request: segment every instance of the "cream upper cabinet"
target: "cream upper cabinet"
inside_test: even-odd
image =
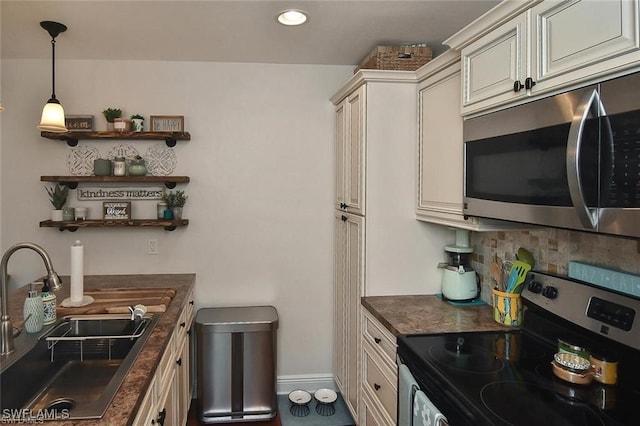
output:
[[[459,94],[461,81],[460,68],[460,58],[457,51],[449,50],[428,64],[420,70],[418,90],[418,163],[416,216],[418,220],[449,226],[477,231],[505,229],[513,228],[514,224],[506,222],[469,217],[465,218],[463,212],[464,177],[463,162],[463,120],[460,114],[460,98]]]
[[[468,115],[526,101],[543,95],[555,93],[608,77],[614,77],[640,69],[640,49],[638,0],[545,0],[534,5],[462,48],[462,115]]]
[[[531,29],[532,51],[531,61],[531,76],[537,84],[532,91],[546,92],[556,87],[577,83],[591,76],[615,72],[622,69],[639,66],[640,54],[639,22],[640,18],[639,4],[638,0],[572,0],[570,1],[544,1],[531,9],[532,24]]]
[[[336,108],[336,133],[335,137],[336,143],[336,209],[356,214],[365,214],[365,156],[366,148],[365,143],[364,118],[366,114],[366,86],[363,85],[343,100]]]
[[[462,86],[463,112],[469,112],[485,106],[510,101],[525,96],[527,92],[524,87],[524,82],[528,75],[527,62],[528,53],[527,49],[528,13],[524,13],[478,40],[462,50],[462,65],[465,77]]]

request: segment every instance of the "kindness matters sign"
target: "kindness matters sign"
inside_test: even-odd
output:
[[[161,199],[164,193],[164,189],[162,186],[152,187],[95,187],[84,187],[77,187],[77,197],[79,201],[102,200],[108,199],[109,200],[152,200]]]

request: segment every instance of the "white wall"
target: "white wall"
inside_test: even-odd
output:
[[[3,60],[2,65],[2,103],[7,106],[2,118],[0,167],[2,250],[19,241],[32,241],[42,245],[50,252],[56,269],[63,274],[69,273],[69,247],[76,238],[85,244],[85,273],[90,274],[162,273],[197,272],[196,307],[231,305],[273,304],[279,311],[279,376],[330,374],[332,345],[333,219],[333,108],[328,98],[351,76],[352,67],[205,63],[86,61],[56,61],[56,92],[67,114],[93,114],[96,130],[104,130],[105,123],[100,111],[107,107],[120,107],[128,114],[182,114],[193,139],[174,148],[179,162],[173,174],[191,176],[191,183],[183,187],[189,196],[184,215],[191,221],[189,226],[169,233],[160,229],[86,229],[73,233],[38,227],[38,222],[49,217],[50,207],[40,175],[69,175],[66,159],[70,149],[63,143],[41,138],[37,127],[42,107],[50,95],[50,60]],[[44,270],[36,254],[22,250],[12,257],[8,270],[20,284],[41,275]],[[79,142],[96,147],[103,155],[118,141]],[[147,240],[158,239],[160,255],[147,255]],[[139,211],[153,215],[155,203],[145,203]],[[151,143],[123,141],[134,145],[144,152]],[[97,207],[90,206],[90,217],[97,218]],[[69,205],[77,204],[74,190]]]

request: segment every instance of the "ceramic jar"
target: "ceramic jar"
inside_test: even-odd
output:
[[[126,174],[126,163],[124,157],[115,157],[113,161],[113,175],[116,176],[125,176]]]
[[[129,175],[134,176],[143,176],[147,174],[147,170],[145,160],[141,158],[137,159],[132,159],[128,165],[128,169]]]

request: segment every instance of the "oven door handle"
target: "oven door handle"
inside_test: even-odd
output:
[[[566,156],[567,176],[569,191],[574,208],[583,227],[590,230],[596,230],[598,222],[598,208],[590,209],[585,201],[582,186],[581,170],[579,164],[584,127],[589,114],[593,109],[597,117],[606,115],[597,88],[593,88],[586,91],[581,98],[575,110],[568,135]]]

